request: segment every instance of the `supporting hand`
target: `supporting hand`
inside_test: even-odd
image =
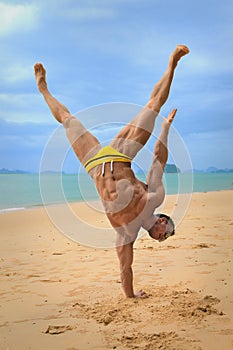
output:
[[[144,299],[150,297],[146,294],[147,293],[142,290],[140,290],[138,291],[134,294],[135,299],[136,298]]]

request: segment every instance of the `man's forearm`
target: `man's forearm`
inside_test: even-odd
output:
[[[126,297],[131,298],[135,296],[134,294],[133,285],[133,271],[131,267],[126,269],[125,269],[121,271],[121,281],[124,292],[126,296]]]

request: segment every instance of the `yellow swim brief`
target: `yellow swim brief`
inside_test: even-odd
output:
[[[132,158],[129,157],[119,152],[110,146],[104,146],[94,157],[90,158],[87,162],[85,162],[84,166],[87,172],[89,172],[91,169],[100,164],[106,163],[114,161],[115,162],[130,162],[131,164]]]

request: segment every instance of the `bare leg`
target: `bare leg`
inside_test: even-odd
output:
[[[124,127],[114,139],[111,144],[111,145],[119,151],[131,157],[135,157],[137,153],[145,144],[148,140],[153,130],[154,126],[155,120],[162,106],[166,101],[168,97],[170,89],[174,74],[175,69],[181,57],[189,53],[189,49],[183,45],[178,45],[174,51],[169,58],[168,67],[165,73],[158,83],[155,86],[152,92],[151,97],[149,101],[144,108],[128,125]]]
[[[146,143],[150,136],[153,130],[154,126],[155,119],[157,115],[152,109],[147,108],[143,108],[141,112],[128,124],[117,134],[110,144],[111,146],[120,152],[132,158],[134,158],[136,155]]]
[[[177,65],[179,60],[185,55],[189,53],[189,48],[184,45],[178,45],[172,54],[170,55],[167,69],[165,73],[158,83],[155,86],[152,92],[150,100],[147,104],[146,106],[149,108],[153,109],[155,111],[159,112],[161,108],[166,101],[169,95],[171,85],[174,75],[175,69]]]
[[[75,153],[81,162],[85,162],[89,158],[95,155],[101,147],[98,140],[89,132],[85,128],[78,120],[71,115],[68,109],[55,98],[52,96],[47,87],[46,76],[46,71],[41,63],[37,63],[34,67],[35,76],[38,88],[45,100],[53,115],[58,122],[62,123],[66,129],[67,136],[73,148]]]
[[[71,116],[69,110],[62,104],[52,96],[48,90],[47,86],[46,77],[46,71],[42,64],[41,63],[37,63],[34,67],[34,71],[37,85],[39,90],[43,96],[53,115],[58,122],[63,123],[64,119]]]

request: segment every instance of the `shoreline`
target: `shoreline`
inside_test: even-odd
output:
[[[46,201],[50,205],[56,205],[66,201],[70,203],[98,200],[99,198],[94,184],[87,174],[82,175],[82,181],[77,183],[77,175],[65,175],[62,184],[56,175],[45,179],[41,188],[38,180],[38,176],[33,174],[28,177],[27,175],[5,175],[1,182],[0,187],[1,196],[0,205],[0,213],[26,208],[25,209],[43,206]],[[170,194],[177,195],[180,191],[180,194],[218,191],[225,190],[233,190],[232,174],[227,173],[219,174],[208,174],[192,174],[192,179],[190,174],[182,174],[181,178],[177,177],[177,174],[166,174],[164,181],[165,191],[169,196]],[[144,181],[145,179],[138,178]]]
[[[95,199],[88,199],[87,201],[81,200],[68,201],[55,203],[46,204],[40,203],[42,204],[35,204],[27,206],[27,205],[20,207],[14,207],[0,208],[0,216],[3,214],[7,214],[13,212],[23,211],[28,210],[35,210],[35,209],[51,207],[64,205],[67,204],[72,206],[72,205],[76,204],[100,202],[102,201],[98,198],[93,198]],[[215,193],[222,192],[233,191],[233,187],[232,189],[218,189],[206,191],[195,191],[188,193],[168,194],[164,195],[166,196],[164,202],[166,199],[166,197],[173,197],[181,195],[189,195],[192,197],[193,194],[204,193],[210,193],[217,192]]]

